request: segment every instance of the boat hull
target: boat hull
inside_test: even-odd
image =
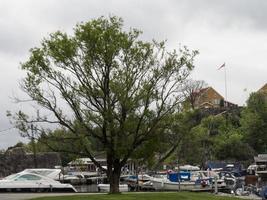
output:
[[[110,184],[98,184],[97,186],[99,191],[104,192],[109,192],[110,190]],[[123,185],[119,185],[119,191],[122,192],[128,192],[129,190],[128,185],[126,184],[121,184]]]
[[[199,184],[195,184],[195,182],[186,181],[184,182],[180,182],[180,185],[178,182],[174,182],[163,180],[162,181],[158,180],[151,180],[152,184],[153,182],[153,188],[154,186],[155,190],[174,191],[178,191],[178,190],[182,191],[186,191],[199,190],[206,188]],[[206,187],[208,187],[207,185]]]
[[[67,184],[55,184],[53,185],[41,184],[35,183],[37,184],[27,184],[29,183],[21,184],[12,184],[6,183],[8,184],[0,184],[0,192],[77,192],[75,188],[71,185]]]
[[[72,185],[68,184],[62,184],[59,182],[54,180],[47,177],[44,177],[40,180],[24,180],[14,179],[12,180],[8,179],[4,179],[0,181],[0,192],[77,192],[75,188]],[[34,174],[22,173],[22,176],[28,175],[32,175]],[[40,177],[42,176],[36,175],[33,176]]]

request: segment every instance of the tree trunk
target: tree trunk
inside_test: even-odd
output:
[[[107,157],[107,172],[108,180],[110,184],[110,193],[112,194],[121,192],[119,190],[119,186],[121,171],[121,164],[119,160],[120,159],[114,159],[112,155],[110,154],[108,154]]]
[[[119,166],[119,169],[116,169],[114,165],[114,169],[112,171],[110,179],[110,193],[118,193],[120,192],[119,189],[120,176],[121,172],[121,168]]]

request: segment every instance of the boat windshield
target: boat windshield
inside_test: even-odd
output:
[[[16,178],[15,181],[22,181],[26,180],[30,181],[41,180],[41,177],[36,175],[30,174],[25,174],[23,175],[22,175]]]
[[[56,171],[48,170],[32,170],[29,172],[42,175],[45,176],[47,176],[52,173]]]
[[[21,175],[19,174],[13,174],[11,175],[10,175],[4,178],[4,180],[11,180],[16,178]]]

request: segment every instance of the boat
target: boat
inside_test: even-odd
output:
[[[83,174],[84,173],[76,173],[72,172],[65,175],[61,172],[61,169],[57,169],[41,168],[33,168],[31,169],[25,169],[24,172],[27,172],[37,174],[51,178],[62,183],[68,183],[74,185],[84,184],[88,181],[87,180]]]
[[[27,172],[28,171],[22,171],[22,172],[10,175],[1,180],[0,181],[0,192],[77,192],[75,188],[72,185],[68,184],[63,184],[48,177],[39,174]]]
[[[200,168],[198,166],[188,165],[182,165],[184,166],[179,166],[179,170],[181,171],[188,172],[196,171],[200,171]]]
[[[128,186],[131,191],[138,190],[154,190],[153,184],[149,181],[154,177],[152,177],[146,174],[139,174],[138,176],[136,175],[131,175],[127,177],[123,178],[124,182],[127,182]]]
[[[160,179],[156,179],[156,178],[152,180],[151,181],[155,190],[173,191],[183,190],[184,191],[189,191],[195,189],[200,188],[200,185],[195,184],[195,182],[186,181],[182,182],[172,182],[168,180]]]
[[[222,171],[218,173],[219,178],[218,181],[219,183],[219,181],[223,181],[224,185],[223,184],[223,188],[229,189],[232,190],[235,188],[236,188],[237,184],[237,179],[233,174],[233,173],[226,171]],[[222,188],[222,185],[221,187],[218,183],[218,188]]]
[[[185,191],[200,190],[209,190],[212,188],[211,185],[211,179],[207,177],[203,177],[205,176],[203,174],[199,172],[197,175],[196,171],[193,175],[189,172],[181,172],[179,173],[173,173],[169,174],[167,179],[165,178],[154,178],[150,180],[153,184],[153,187],[157,190],[176,191],[181,190]]]
[[[98,187],[98,191],[103,192],[109,192],[110,190],[110,184],[98,184],[97,187]],[[122,192],[128,192],[129,190],[128,185],[126,184],[120,184],[119,187],[119,191]]]

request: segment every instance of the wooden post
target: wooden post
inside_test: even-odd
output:
[[[215,175],[214,179],[215,183],[215,194],[218,194],[218,188],[217,177]]]

